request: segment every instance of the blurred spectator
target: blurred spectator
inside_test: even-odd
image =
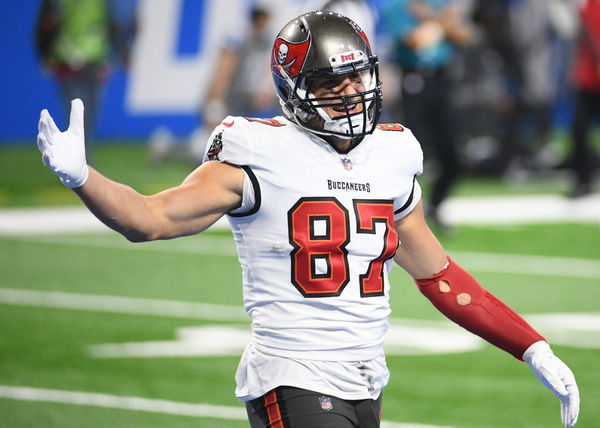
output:
[[[439,218],[438,211],[440,204],[448,195],[459,174],[460,165],[456,149],[456,132],[450,96],[453,91],[453,85],[449,75],[449,66],[453,57],[455,46],[466,46],[472,39],[472,29],[468,22],[465,3],[454,0],[382,0],[380,18],[385,32],[389,38],[390,60],[402,69],[401,94],[401,113],[405,124],[411,129],[422,144],[425,151],[431,151],[430,155],[437,161],[439,171],[435,178],[426,209],[430,221],[439,228],[444,227]]]
[[[506,20],[506,39],[501,50],[507,66],[507,88],[510,104],[505,119],[501,151],[499,159],[499,169],[506,172],[509,176],[517,176],[552,166],[556,161],[551,155],[548,144],[552,128],[552,114],[560,89],[558,82],[563,82],[568,70],[569,52],[563,48],[573,36],[574,18],[568,6],[569,0],[511,0],[505,3],[506,11],[502,15]]]
[[[575,92],[575,103],[574,120],[572,126],[572,131],[574,147],[573,156],[573,166],[576,177],[576,184],[572,194],[576,197],[592,193],[593,172],[598,166],[598,155],[591,150],[590,133],[593,117],[600,117],[600,0],[578,0],[581,28],[572,75]]]
[[[137,1],[131,0],[42,0],[36,31],[37,47],[44,69],[55,76],[59,84],[65,114],[69,113],[71,99],[80,98],[86,106],[84,119],[85,123],[86,155],[89,163],[93,162],[93,132],[101,97],[100,90],[109,72],[110,57],[113,52],[123,64],[127,65],[131,43],[135,33],[135,12]]]
[[[239,31],[231,32],[238,36],[226,38],[216,61],[215,71],[205,100],[201,108],[202,123],[186,141],[177,141],[167,129],[158,129],[150,139],[150,160],[155,163],[159,163],[170,157],[197,165],[201,163],[206,143],[212,131],[223,119],[227,115],[250,116],[272,116],[278,109],[276,98],[272,89],[272,80],[269,73],[270,55],[272,44],[272,36],[270,28],[271,10],[262,4],[258,4],[249,11],[249,29],[239,37]]]
[[[254,7],[250,14],[250,27],[249,34],[242,40],[230,41],[224,46],[218,59],[215,73],[202,111],[204,115],[204,127],[211,131],[219,124],[226,114],[237,115],[259,114],[274,111],[275,100],[271,86],[271,79],[268,75],[272,37],[268,30],[271,17],[269,10],[262,7]]]
[[[466,166],[479,173],[496,174],[505,173],[510,177],[525,177],[534,171],[543,172],[543,168],[559,164],[560,156],[548,142],[552,134],[553,117],[569,101],[570,89],[567,83],[569,66],[572,56],[572,48],[577,27],[576,10],[571,0],[478,0],[473,11],[473,21],[478,31],[475,44],[462,52],[461,61],[455,61],[453,72],[458,81],[458,89],[453,98],[459,117],[461,154]]]

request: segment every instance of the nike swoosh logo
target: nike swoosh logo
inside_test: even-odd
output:
[[[223,120],[222,124],[227,127],[229,128],[233,126],[234,125],[234,121],[232,121],[229,123],[228,123],[224,121]]]

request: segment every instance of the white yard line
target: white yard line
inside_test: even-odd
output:
[[[8,208],[0,209],[0,235],[11,236],[68,233],[101,232],[108,232],[110,229],[103,224],[82,205],[74,207],[17,208]],[[217,223],[216,227],[223,228],[228,227],[227,219],[223,218]]]
[[[600,261],[591,259],[492,253],[456,251],[448,250],[451,256],[466,268],[474,272],[504,273],[524,275],[547,276],[557,276],[569,278],[598,279],[600,285]],[[232,236],[203,235],[196,237],[167,241],[133,244],[120,237],[113,234],[99,234],[91,237],[76,235],[69,236],[61,235],[57,236],[51,235],[11,237],[23,242],[40,243],[140,251],[166,252],[172,254],[195,254],[233,257],[237,256]]]
[[[0,236],[11,236],[27,242],[88,246],[102,248],[213,255],[218,256],[237,256],[231,237],[203,235],[199,237],[154,243],[132,244],[113,233],[99,233],[93,237],[76,235],[83,232],[109,232],[108,228],[100,223],[84,206],[65,208],[0,209]],[[443,205],[443,215],[449,223],[500,224],[558,221],[575,221],[600,222],[600,194],[574,200],[554,195],[537,195],[502,197],[450,198]],[[466,267],[474,271],[485,272],[600,279],[600,262],[595,260],[517,255],[449,251]],[[213,227],[223,229],[230,227],[224,217]],[[72,236],[64,236],[68,231]]]
[[[26,387],[0,386],[0,397],[17,400],[83,405],[116,409],[122,409],[155,413],[234,420],[247,420],[246,411],[240,407],[188,403],[138,397],[123,396],[95,393]]]
[[[450,255],[461,264],[470,270],[480,272],[503,273],[510,273],[522,275],[549,276],[558,276],[571,278],[597,279],[600,286],[600,260],[589,259],[511,254],[488,253],[455,251],[449,250]]]
[[[600,223],[600,194],[594,194],[584,198],[572,199],[557,195],[529,195],[507,196],[471,197],[458,197],[450,198],[443,202],[440,208],[441,219],[449,224],[477,224],[486,225],[546,223],[559,222],[589,222]]]
[[[170,317],[176,318],[242,322],[249,323],[249,318],[243,309],[241,303],[237,306],[155,299],[151,299],[115,296],[60,292],[5,288],[0,288],[0,303],[4,304],[78,310],[99,312],[122,313],[127,314]]]
[[[243,407],[226,406],[197,403],[190,403],[130,396],[124,396],[96,393],[15,386],[8,386],[0,385],[0,398],[23,401],[44,402],[99,407],[113,409],[117,409],[183,416],[232,420],[247,420],[246,412]],[[383,421],[382,428],[452,428],[433,425],[412,424]]]
[[[60,235],[15,236],[9,238],[23,242],[75,246],[91,247],[95,248],[158,252],[174,254],[196,254],[218,256],[237,257],[233,236],[217,236],[208,234],[192,237],[181,238],[174,240],[137,243],[132,243],[115,233],[100,233],[91,235],[80,235],[76,234]]]
[[[479,197],[455,197],[447,199],[441,206],[441,218],[450,224],[521,224],[555,222],[600,222],[600,194],[594,194],[584,198],[572,199],[556,195],[535,195]],[[96,231],[107,230],[106,226],[102,225],[84,206],[72,207],[30,208],[25,209],[11,208],[0,210],[0,235],[12,235]],[[228,228],[227,220],[221,219],[215,227]]]

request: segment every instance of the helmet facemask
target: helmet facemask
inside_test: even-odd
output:
[[[373,132],[377,124],[381,107],[381,89],[378,74],[376,58],[372,57],[363,64],[356,64],[336,70],[330,69],[315,70],[302,73],[296,78],[287,104],[282,103],[285,112],[295,118],[296,123],[310,131],[322,135],[329,135],[345,139],[353,139],[364,136]],[[354,94],[316,97],[314,93],[315,89],[314,82],[321,78],[351,76],[356,74],[362,83],[363,90]],[[335,114],[333,118],[326,112],[325,108],[340,110],[339,114]],[[360,106],[359,111],[351,112],[356,104]],[[286,79],[288,84],[292,83],[291,79]]]
[[[376,70],[372,67],[363,70],[339,75],[343,76],[348,75],[352,78],[355,73],[362,84],[362,90],[354,94],[334,96],[315,97],[313,86],[314,80],[307,76],[308,86],[307,90],[308,98],[304,98],[303,102],[312,112],[316,111],[320,120],[311,130],[316,133],[335,136],[346,139],[352,139],[372,133],[376,124],[380,107],[379,98],[380,91],[377,82]],[[331,117],[324,109],[333,109],[338,113]]]

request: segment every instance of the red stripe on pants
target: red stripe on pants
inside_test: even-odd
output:
[[[274,428],[285,428],[283,423],[281,414],[277,397],[276,392],[277,391],[273,390],[264,395],[264,403],[267,413],[268,417],[269,427]]]

